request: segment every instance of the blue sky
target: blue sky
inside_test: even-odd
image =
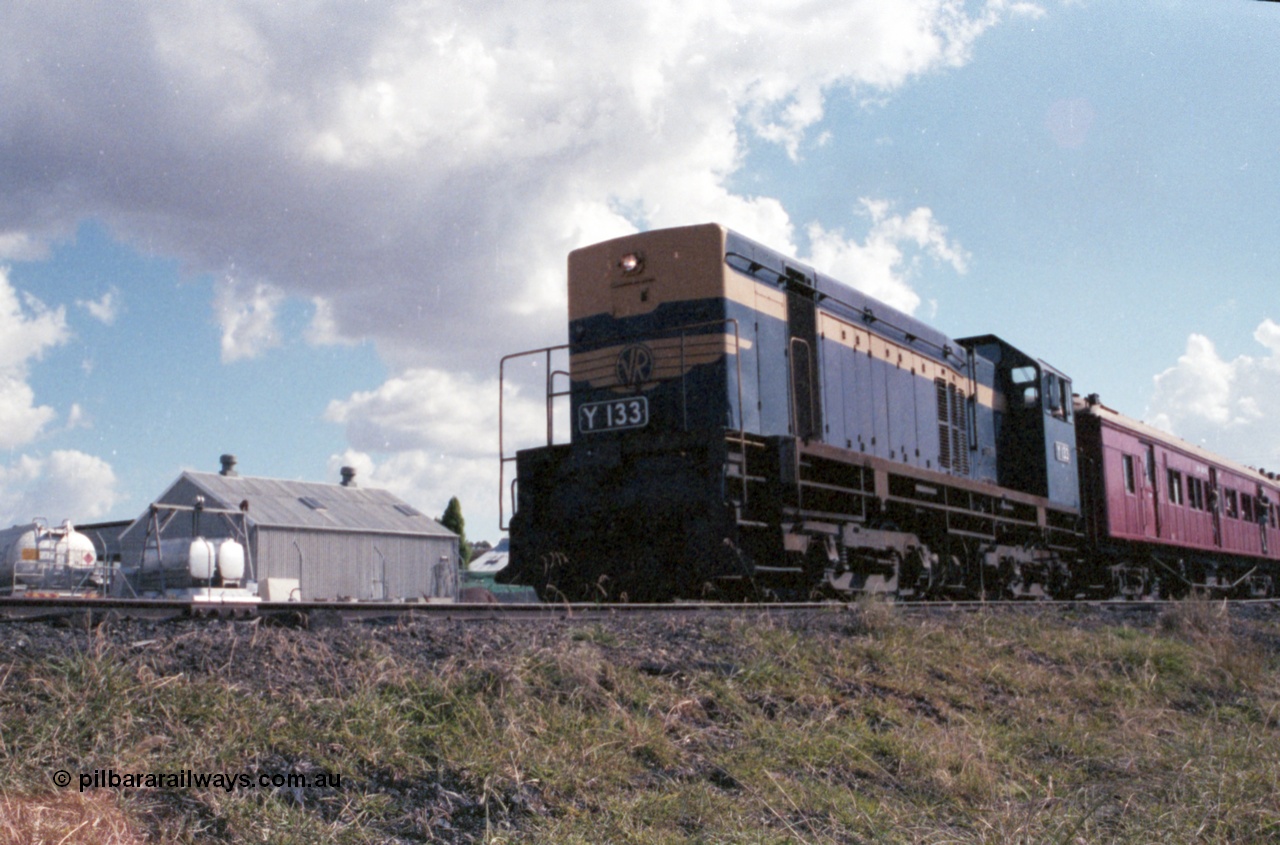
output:
[[[436,515],[458,494],[473,538],[497,539],[497,363],[503,354],[564,341],[564,256],[571,247],[640,229],[718,220],[908,310],[952,335],[996,333],[1073,375],[1077,390],[1252,466],[1280,467],[1280,109],[1280,5],[1249,0],[1207,2],[859,0],[792,2],[491,2],[458,7],[428,0],[318,0],[310,4],[122,2],[102,7],[55,1],[0,8],[0,522],[133,518],[184,468],[216,470],[221,452],[235,453],[245,474],[336,481],[342,464]],[[542,415],[530,390],[509,397],[512,434],[535,439]]]

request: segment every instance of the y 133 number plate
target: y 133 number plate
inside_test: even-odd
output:
[[[579,406],[577,417],[580,432],[586,433],[646,427],[649,421],[648,398],[641,396],[608,401],[588,403]]]

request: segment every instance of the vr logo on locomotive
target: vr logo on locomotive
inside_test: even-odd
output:
[[[626,348],[619,354],[615,368],[616,374],[619,384],[638,387],[652,378],[653,371],[654,357],[652,350],[648,346],[641,344],[635,344]]]

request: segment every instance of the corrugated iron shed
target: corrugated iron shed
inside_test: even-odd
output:
[[[209,512],[198,516],[182,513],[167,522],[161,535],[167,539],[199,535],[210,539],[236,536],[232,523],[239,519],[211,512],[219,510],[243,511],[251,566],[250,576],[261,582],[268,578],[296,579],[302,599],[358,599],[389,600],[431,597],[454,598],[458,588],[458,538],[451,531],[388,491],[349,484],[332,484],[243,476],[237,474],[186,471],[156,499],[156,506],[193,507],[199,500]],[[152,521],[150,508],[120,535],[121,558],[126,567],[140,561]]]
[[[247,501],[249,518],[253,524],[263,527],[343,531],[420,536],[454,537],[453,533],[386,490],[330,484],[187,471],[158,501],[174,502],[173,496],[184,482],[202,491],[211,507],[216,500],[222,508],[235,509]]]

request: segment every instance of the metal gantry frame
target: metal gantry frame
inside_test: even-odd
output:
[[[154,548],[161,580],[161,590],[166,590],[163,554],[161,541],[163,532],[180,512],[192,515],[192,539],[200,536],[199,525],[201,514],[219,515],[231,531],[232,537],[242,545],[245,554],[246,576],[252,580],[257,580],[256,567],[249,542],[248,511],[243,509],[214,508],[205,506],[199,497],[195,505],[184,505],[161,503],[150,504],[147,520],[147,530],[138,561],[139,575],[145,569],[147,550]],[[124,571],[119,572],[125,586],[136,598],[137,594]],[[109,595],[114,585],[109,581],[106,588]],[[117,571],[113,567],[112,574]]]

